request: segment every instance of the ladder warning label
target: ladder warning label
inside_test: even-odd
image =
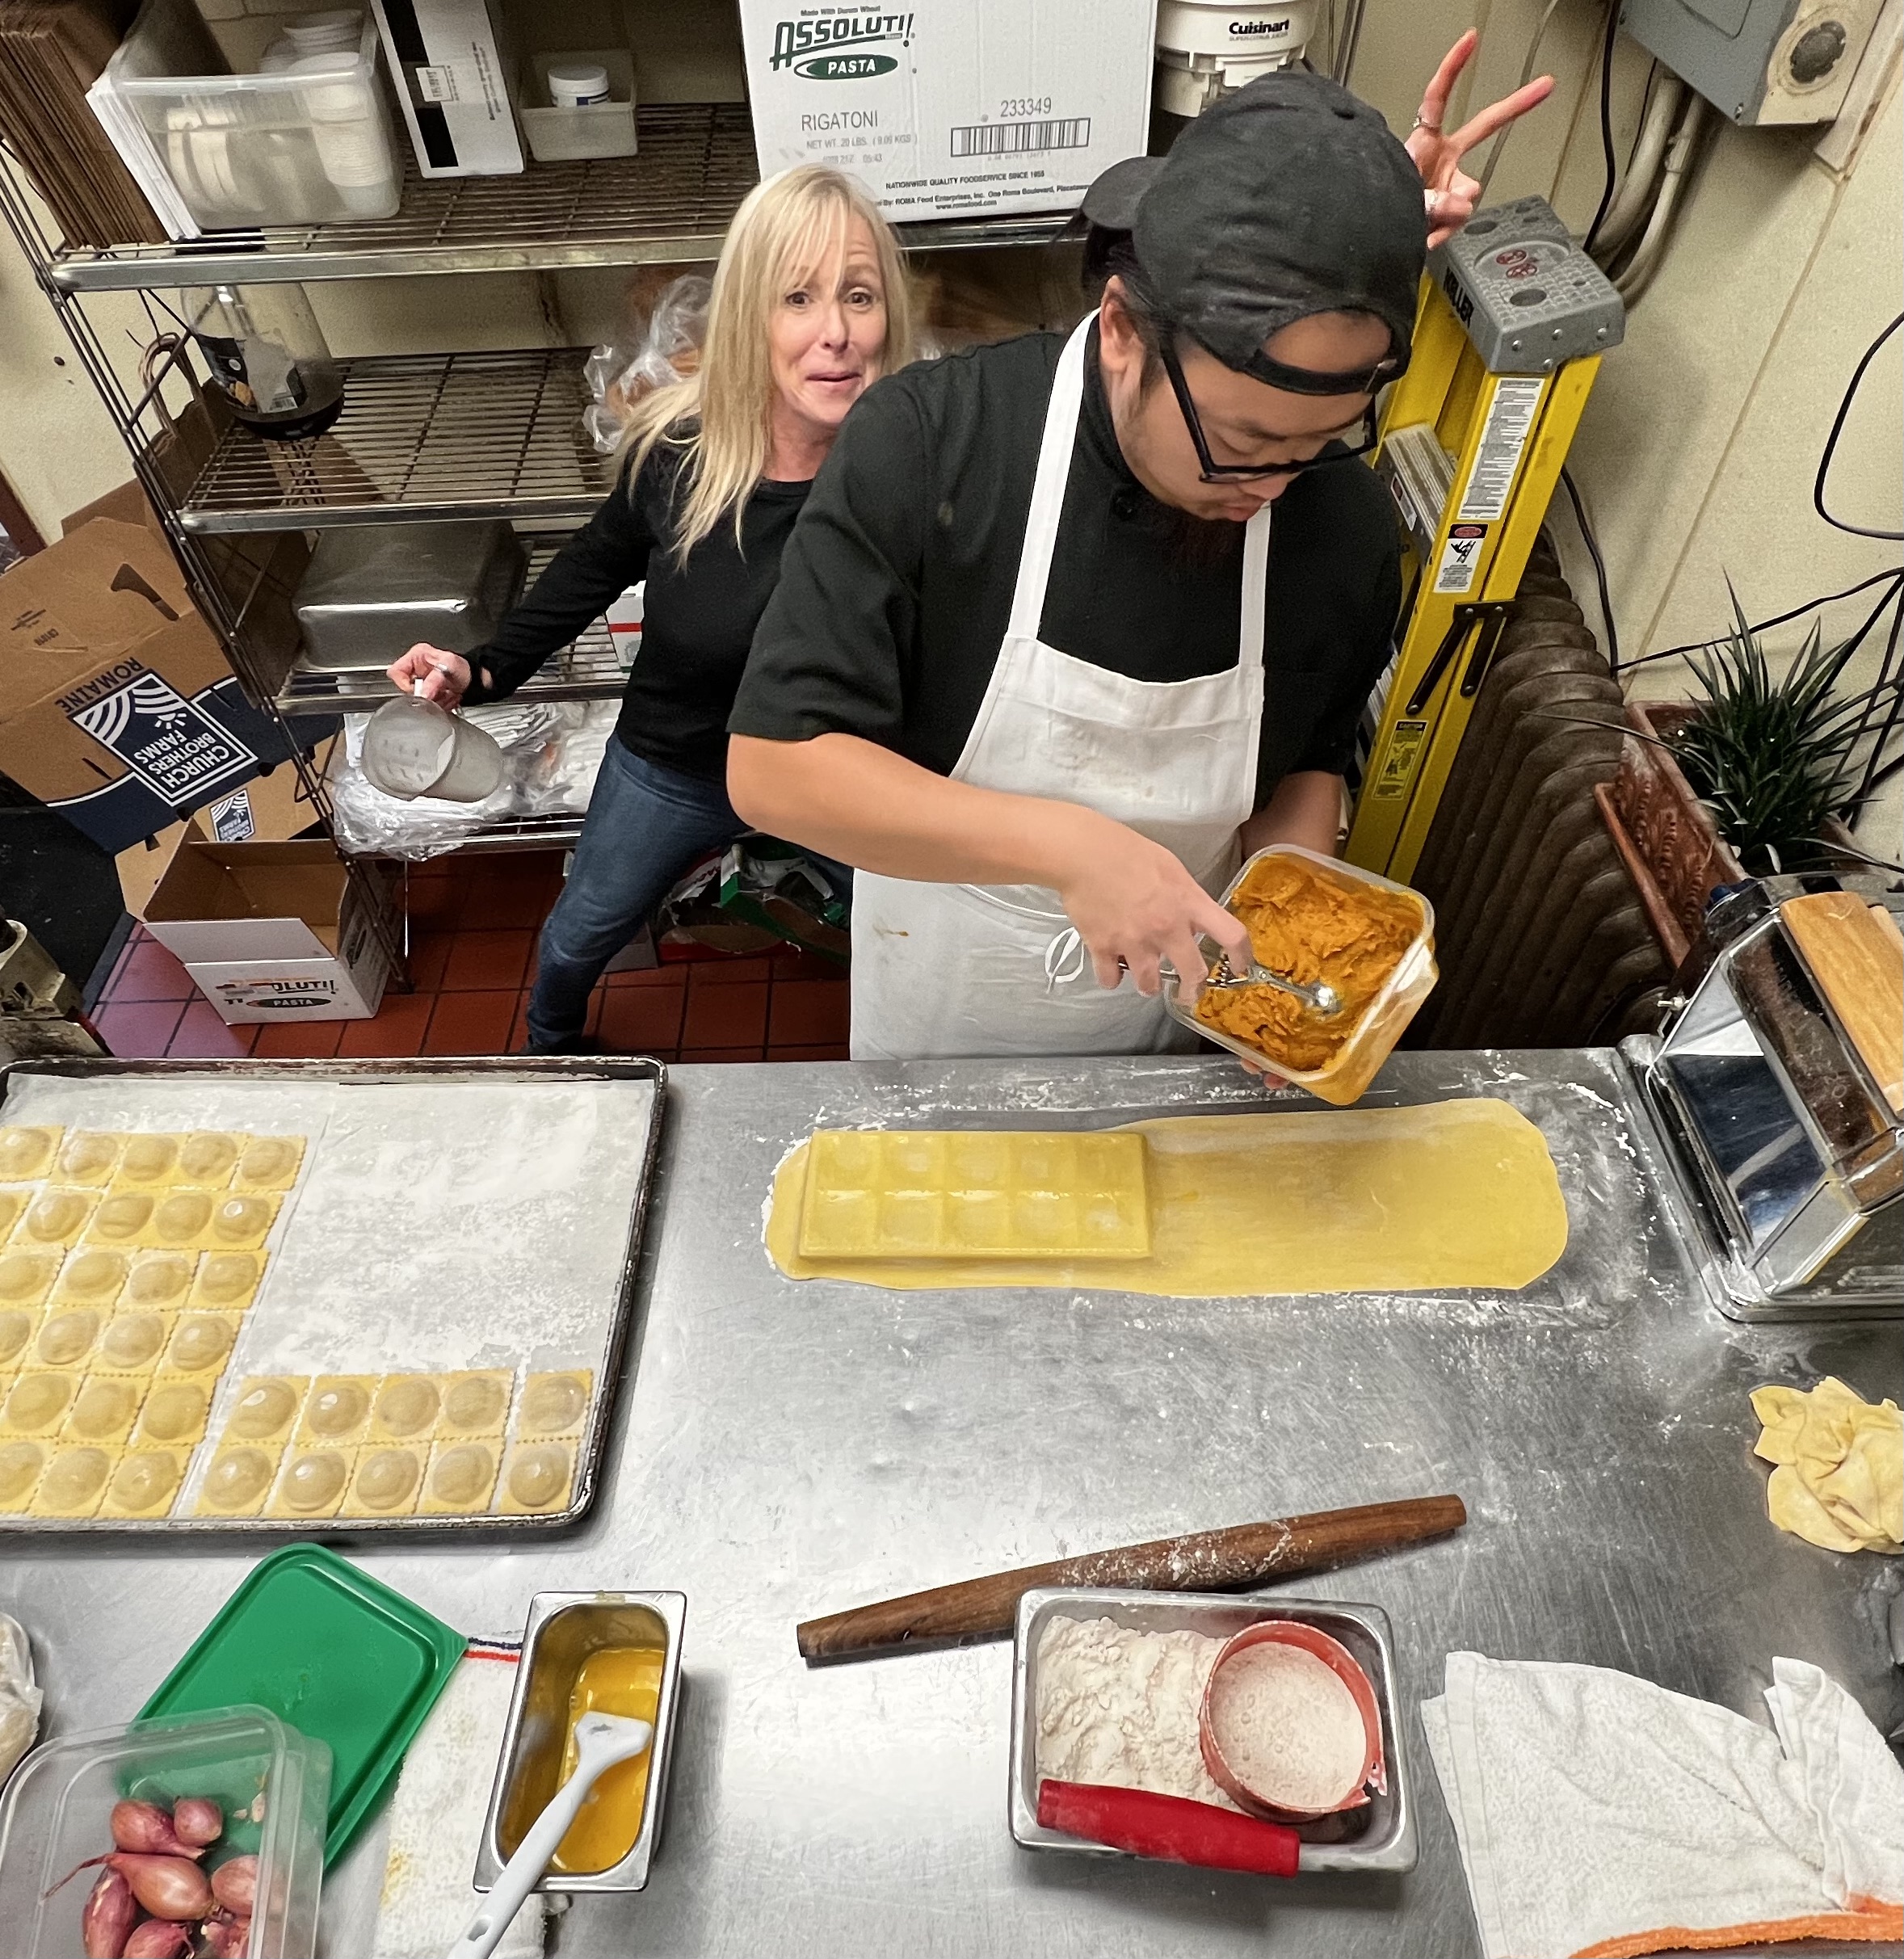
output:
[[[1544,379],[1507,377],[1496,380],[1477,452],[1456,515],[1461,522],[1489,522],[1502,518],[1545,385]]]
[[[1484,523],[1458,523],[1452,526],[1440,555],[1433,588],[1437,595],[1465,595],[1473,589],[1489,527]]]
[[[1405,796],[1413,777],[1429,727],[1426,720],[1402,719],[1394,723],[1391,738],[1375,781],[1370,786],[1368,794],[1376,800],[1395,800]]]

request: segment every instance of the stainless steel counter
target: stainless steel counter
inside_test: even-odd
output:
[[[1393,1617],[1405,1701],[1439,1691],[1442,1657],[1452,1648],[1620,1667],[1756,1716],[1775,1652],[1814,1660],[1845,1683],[1887,1730],[1904,1713],[1883,1629],[1897,1564],[1817,1552],[1767,1524],[1746,1393],[1758,1382],[1838,1373],[1870,1397],[1904,1391],[1904,1346],[1886,1329],[1739,1326],[1707,1308],[1652,1189],[1653,1146],[1629,1119],[1617,1057],[1597,1052],[1398,1057],[1370,1102],[1498,1094],[1543,1126],[1558,1165],[1573,1234],[1561,1263],[1524,1293],[1182,1301],[1098,1293],[910,1293],[780,1279],[761,1249],[761,1211],[773,1166],[816,1123],[1028,1127],[1274,1104],[1228,1063],[1189,1060],[682,1068],[674,1074],[639,1327],[595,1518],[565,1544],[511,1553],[482,1546],[363,1557],[376,1573],[472,1633],[512,1630],[536,1588],[678,1587],[688,1595],[682,1725],[664,1843],[646,1894],[576,1902],[554,1940],[558,1954],[793,1956],[1335,1954],[1454,1959],[1477,1949],[1452,1835],[1413,1714],[1408,1738],[1421,1797],[1422,1863],[1406,1877],[1271,1881],[1018,1850],[1006,1824],[1011,1654],[1002,1645],[807,1671],[792,1638],[800,1617],[948,1579],[1176,1531],[1442,1490],[1463,1495],[1472,1520],[1461,1536],[1295,1588],[1380,1604]],[[56,1730],[128,1717],[254,1561],[238,1549],[171,1558],[79,1554],[9,1561],[0,1600],[31,1628]],[[326,1889],[325,1951],[367,1953],[384,1847],[372,1830]]]

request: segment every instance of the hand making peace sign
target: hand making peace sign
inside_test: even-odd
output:
[[[1431,247],[1439,246],[1459,230],[1473,214],[1480,184],[1460,170],[1462,157],[1546,99],[1555,86],[1552,75],[1538,78],[1475,115],[1454,132],[1444,133],[1441,124],[1451,91],[1478,45],[1479,32],[1471,27],[1450,49],[1428,84],[1406,145],[1426,184]]]

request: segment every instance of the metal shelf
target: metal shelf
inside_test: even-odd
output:
[[[580,421],[590,398],[582,373],[586,349],[372,357],[343,363],[346,402],[340,418],[325,435],[296,442],[267,441],[237,423],[226,430],[178,510],[179,527],[188,534],[276,531],[439,519],[539,518],[548,520],[586,517],[612,486],[612,461],[596,453]]]
[[[438,853],[442,855],[572,848],[579,838],[583,820],[580,815],[519,818],[475,830],[457,839],[452,850]],[[339,851],[349,862],[374,861],[408,864],[417,860],[396,857],[380,851],[350,852],[339,845]]]
[[[599,618],[518,689],[514,699],[551,700],[592,700],[618,698],[625,687],[627,675],[618,662],[607,622]],[[276,697],[276,708],[286,717],[313,717],[372,711],[396,693],[380,669],[358,671],[308,671],[295,668]],[[529,546],[526,587],[533,583],[565,540],[559,538],[524,540]]]
[[[380,222],[219,233],[192,242],[61,249],[48,268],[53,284],[69,292],[159,288],[224,281],[252,284],[712,260],[735,209],[759,179],[752,125],[745,104],[658,104],[637,109],[639,153],[633,157],[530,166],[511,176],[423,179],[410,166],[399,214]],[[903,244],[914,251],[1049,242],[1065,228],[1069,212],[911,225],[898,228]]]

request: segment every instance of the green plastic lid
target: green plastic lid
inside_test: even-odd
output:
[[[316,1545],[295,1545],[268,1556],[256,1566],[141,1709],[139,1721],[246,1704],[263,1707],[302,1733],[326,1743],[334,1758],[326,1852],[327,1868],[342,1856],[393,1780],[407,1748],[466,1650],[465,1637],[345,1560]]]

